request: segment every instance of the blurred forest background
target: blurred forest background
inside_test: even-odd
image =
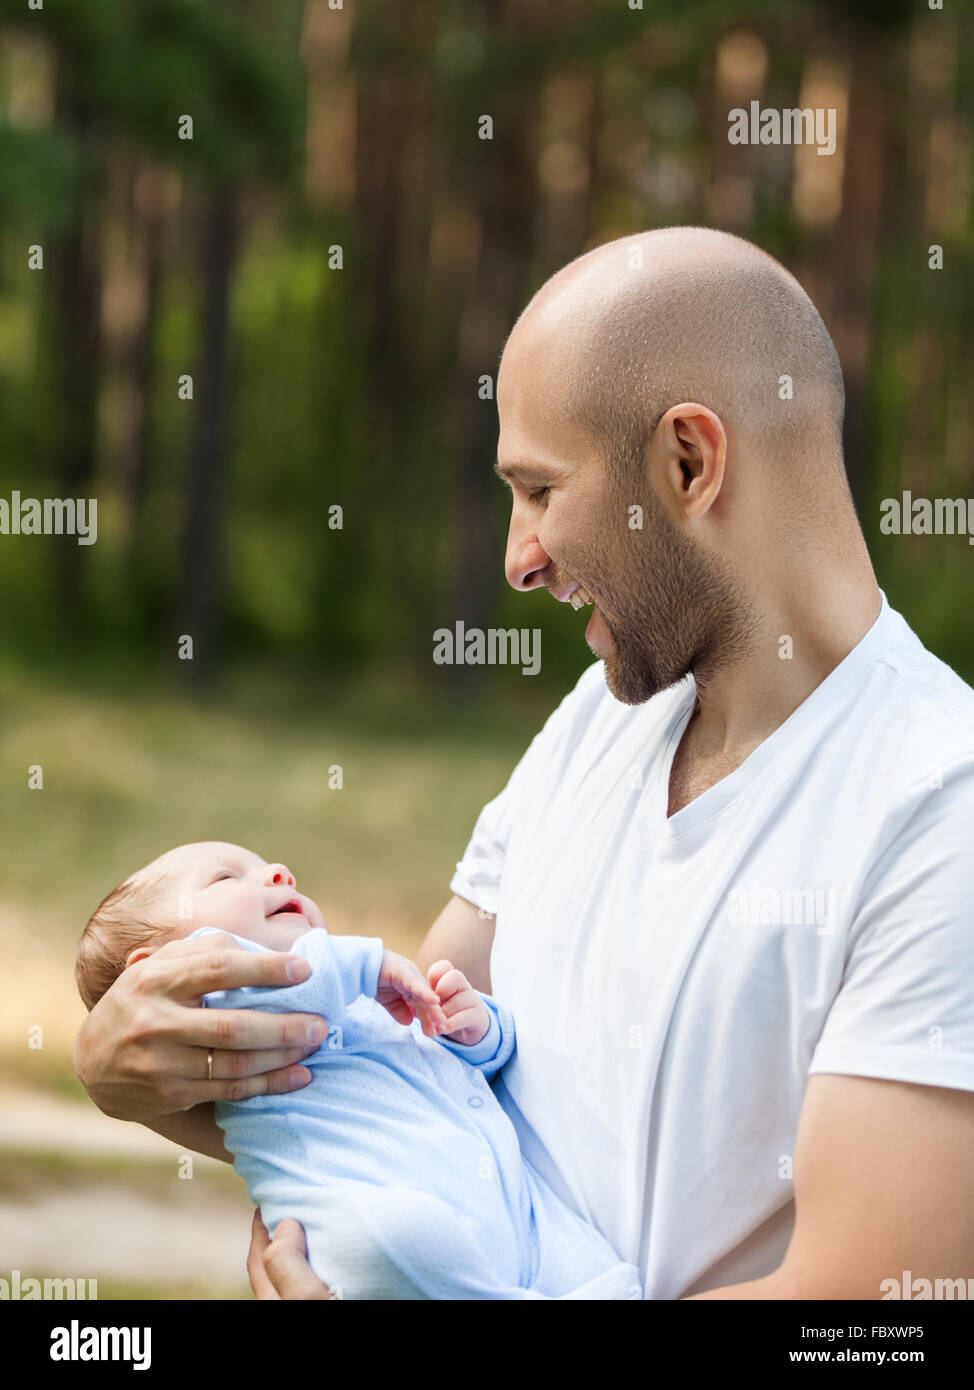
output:
[[[91,1236],[64,1184],[115,1193],[97,1222],[133,1233],[147,1272],[122,1262],[93,1270],[126,1291],[200,1291],[180,1264],[175,1207],[190,1200],[163,1156],[169,1238],[151,1258],[145,1191],[163,1180],[117,1139],[82,1163],[65,1136],[100,1118],[75,1104],[68,1128],[43,1110],[43,1089],[78,1099],[69,1050],[81,1014],[71,979],[72,948],[89,911],[116,880],[173,843],[219,835],[288,861],[337,929],[379,933],[411,952],[439,906],[478,809],[496,791],[543,718],[591,659],[576,615],[542,595],[513,596],[503,578],[506,496],[493,477],[497,412],[477,393],[518,313],[540,282],[578,253],[609,239],[662,224],[704,223],[746,235],[782,260],[805,285],[833,333],[846,374],[848,470],[883,588],[931,648],[973,680],[969,549],[963,537],[882,537],[878,503],[901,494],[973,498],[974,48],[954,6],[932,11],[920,0],[695,0],[682,6],[622,0],[331,0],[59,0],[32,11],[25,0],[0,0],[0,495],[98,497],[98,541],[0,535],[0,681],[4,832],[0,846],[0,941],[16,964],[0,981],[1,1061],[28,1096],[0,1136],[0,1197],[0,1265],[32,1260],[55,1274]],[[543,628],[543,672],[433,667],[432,630],[462,618],[468,625]],[[727,111],[755,98],[764,106],[836,108],[838,148],[729,145]],[[24,1193],[44,1212],[51,1246],[30,1245]],[[194,635],[195,660],[177,659],[181,633]],[[119,1222],[120,1182],[137,1207]],[[44,789],[28,789],[27,768],[40,765]],[[33,245],[44,247],[44,270],[27,267]],[[493,117],[493,140],[477,138],[482,115]],[[930,246],[942,246],[944,269],[929,269]],[[345,769],[341,792],[328,788],[333,765]],[[210,1292],[234,1279],[204,1270]]]

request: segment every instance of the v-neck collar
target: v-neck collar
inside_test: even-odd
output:
[[[654,821],[662,834],[676,839],[721,814],[782,750],[807,728],[814,727],[816,721],[827,722],[828,712],[836,698],[851,685],[860,680],[863,672],[886,642],[896,617],[881,589],[881,607],[878,616],[859,642],[791,714],[730,773],[715,783],[671,816],[667,817],[670,775],[675,754],[695,708],[697,693],[693,676],[689,675],[675,702],[663,751],[657,765],[657,776],[654,794]]]

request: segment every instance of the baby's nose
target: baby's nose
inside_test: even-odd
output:
[[[264,880],[267,885],[280,885],[295,886],[295,879],[286,865],[279,863],[267,865],[264,871]]]

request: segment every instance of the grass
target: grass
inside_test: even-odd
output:
[[[0,1149],[0,1200],[36,1197],[48,1190],[63,1191],[88,1187],[94,1183],[127,1188],[153,1199],[172,1202],[189,1190],[185,1180],[181,1180],[173,1159],[133,1158],[99,1153],[69,1154],[30,1148]],[[197,1164],[192,1179],[195,1191],[201,1186],[214,1194],[236,1198],[242,1189],[241,1181],[229,1164],[211,1165]]]

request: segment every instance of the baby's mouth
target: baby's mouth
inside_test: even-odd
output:
[[[279,915],[304,915],[302,907],[298,900],[289,900],[267,915],[271,917]]]

